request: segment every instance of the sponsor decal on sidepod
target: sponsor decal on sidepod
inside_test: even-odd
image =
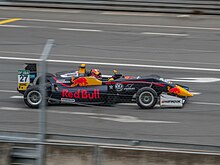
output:
[[[180,100],[165,100],[161,102],[164,103],[171,103],[176,104],[174,103],[178,104],[183,102]]]
[[[72,81],[73,85],[72,83],[71,87],[80,86],[87,86],[88,84],[87,79],[84,77],[80,77],[76,79],[72,78]]]
[[[96,99],[100,99],[100,90],[98,89],[94,89],[93,92],[89,92],[86,90],[82,90],[78,89],[76,92],[72,92],[67,89],[63,89],[62,92],[62,98],[77,99],[89,99],[91,100]]]

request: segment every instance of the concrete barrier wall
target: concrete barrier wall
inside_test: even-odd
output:
[[[109,148],[105,148],[101,147],[98,151],[93,147],[83,147],[55,145],[46,145],[46,164],[49,165],[126,165],[171,165],[220,165],[220,154],[204,154],[180,153],[169,151],[171,152],[165,151],[167,152],[148,150],[149,151],[143,150],[138,150]],[[5,143],[0,143],[0,165],[10,165],[10,155],[13,147],[19,144]]]
[[[220,165],[220,156],[209,155],[191,154],[184,153],[166,152],[147,151],[139,150],[112,149],[108,148],[102,148],[99,157],[95,162],[99,165],[156,165]],[[94,165],[95,159],[94,149],[86,147],[82,148],[67,147],[53,146],[47,146],[47,165],[71,165],[75,164],[80,165]]]
[[[9,165],[10,151],[11,145],[8,143],[0,143],[0,165]]]
[[[73,147],[55,146],[47,146],[47,150],[46,159],[47,165],[92,165],[93,159],[93,148],[87,147]]]
[[[166,152],[145,151],[139,151],[123,150],[105,149],[103,152],[103,160],[102,165],[125,165],[123,164],[130,165],[215,165],[220,164],[220,156],[203,155],[193,154],[178,153]]]

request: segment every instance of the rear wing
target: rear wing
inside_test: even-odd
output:
[[[18,85],[17,90],[20,92],[24,92],[26,90],[30,83],[33,83],[34,80],[37,76],[37,64],[33,63],[27,63],[24,65],[26,65],[23,70],[18,70]]]

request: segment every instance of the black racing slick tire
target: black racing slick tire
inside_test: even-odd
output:
[[[136,102],[140,108],[145,109],[150,109],[154,108],[154,107],[158,100],[158,96],[157,92],[153,89],[148,87],[144,87],[144,88],[139,89],[136,94]]]
[[[29,88],[25,91],[24,96],[24,101],[27,106],[31,108],[39,108],[41,104],[43,99],[42,94],[39,87],[38,86],[34,86]],[[47,104],[47,101],[46,102]]]

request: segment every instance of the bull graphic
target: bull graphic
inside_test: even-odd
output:
[[[87,79],[84,77],[80,77],[72,81],[72,83],[71,87],[80,86],[87,86],[88,84]]]
[[[181,90],[177,87],[173,87],[175,88],[169,89],[169,93],[172,93],[177,94],[181,93]]]

